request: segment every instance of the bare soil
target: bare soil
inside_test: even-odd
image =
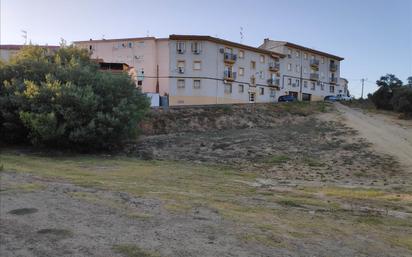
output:
[[[363,112],[362,110],[350,108],[341,104],[337,103],[337,108],[342,112],[344,119],[343,118],[344,123],[358,131],[362,137],[366,139],[373,144],[373,148],[378,152],[389,154],[395,157],[404,167],[406,169],[412,172],[412,120],[400,120],[394,115],[369,112]]]

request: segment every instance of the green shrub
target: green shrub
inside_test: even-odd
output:
[[[123,141],[137,136],[137,125],[149,108],[149,101],[136,87],[127,74],[115,74],[100,72],[96,64],[90,59],[87,51],[71,46],[64,46],[55,52],[49,52],[45,49],[37,46],[28,46],[22,49],[9,63],[0,63],[0,140],[11,143],[29,142],[35,145],[54,146],[85,150],[107,149],[117,145]]]
[[[412,116],[412,87],[408,86],[403,86],[405,87],[398,88],[394,90],[394,93],[391,102],[392,105],[394,110],[398,112],[402,113],[408,116]]]

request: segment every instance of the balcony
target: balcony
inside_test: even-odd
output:
[[[237,73],[229,70],[225,70],[227,71],[224,71],[224,80],[229,81],[234,81],[236,78]]]
[[[274,72],[278,72],[280,68],[280,63],[278,62],[270,62],[269,65],[269,70]]]
[[[227,63],[231,64],[235,63],[237,59],[237,55],[236,54],[228,53],[224,53],[224,62]]]
[[[310,66],[317,69],[319,68],[319,63],[320,63],[318,59],[311,59],[310,62]]]
[[[313,80],[319,80],[319,74],[317,73],[310,73],[310,79]]]
[[[279,88],[280,84],[280,79],[278,78],[270,78],[272,79],[268,79],[267,82],[269,87],[275,87]]]
[[[338,65],[333,63],[330,63],[330,64],[329,68],[331,72],[336,72],[338,68]]]
[[[336,84],[337,82],[337,78],[333,77],[330,78],[330,83]]]

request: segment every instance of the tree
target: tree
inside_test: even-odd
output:
[[[407,79],[407,84],[408,86],[412,86],[412,76],[409,76]]]
[[[397,88],[401,87],[402,85],[402,81],[398,79],[395,75],[391,74],[388,74],[384,76],[381,76],[380,80],[376,81],[376,83],[379,87],[379,88],[376,92],[375,91],[371,97],[372,102],[373,102],[378,109],[393,110],[393,105],[391,102],[391,100],[393,96],[393,91]]]
[[[81,150],[102,149],[107,149],[119,144],[123,141],[137,136],[137,125],[147,111],[150,105],[148,100],[135,85],[127,74],[112,74],[99,71],[97,65],[91,60],[87,51],[71,46],[63,46],[58,50],[53,52],[37,46],[26,46],[8,63],[0,63],[0,139],[9,142],[29,142],[36,145],[73,148]]]
[[[378,81],[377,79],[376,84],[380,87],[387,87],[392,88],[399,87],[403,85],[402,81],[395,76],[396,75],[390,74],[386,74],[388,75],[382,76]]]

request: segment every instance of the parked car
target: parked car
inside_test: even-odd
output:
[[[345,95],[340,94],[339,93],[336,97],[338,101],[348,101],[353,100],[353,97]]]
[[[338,100],[336,96],[330,95],[329,96],[325,96],[324,101],[334,102]]]
[[[278,99],[278,102],[293,102],[297,100],[296,97],[295,97],[291,95],[284,95],[282,97],[281,95]]]

